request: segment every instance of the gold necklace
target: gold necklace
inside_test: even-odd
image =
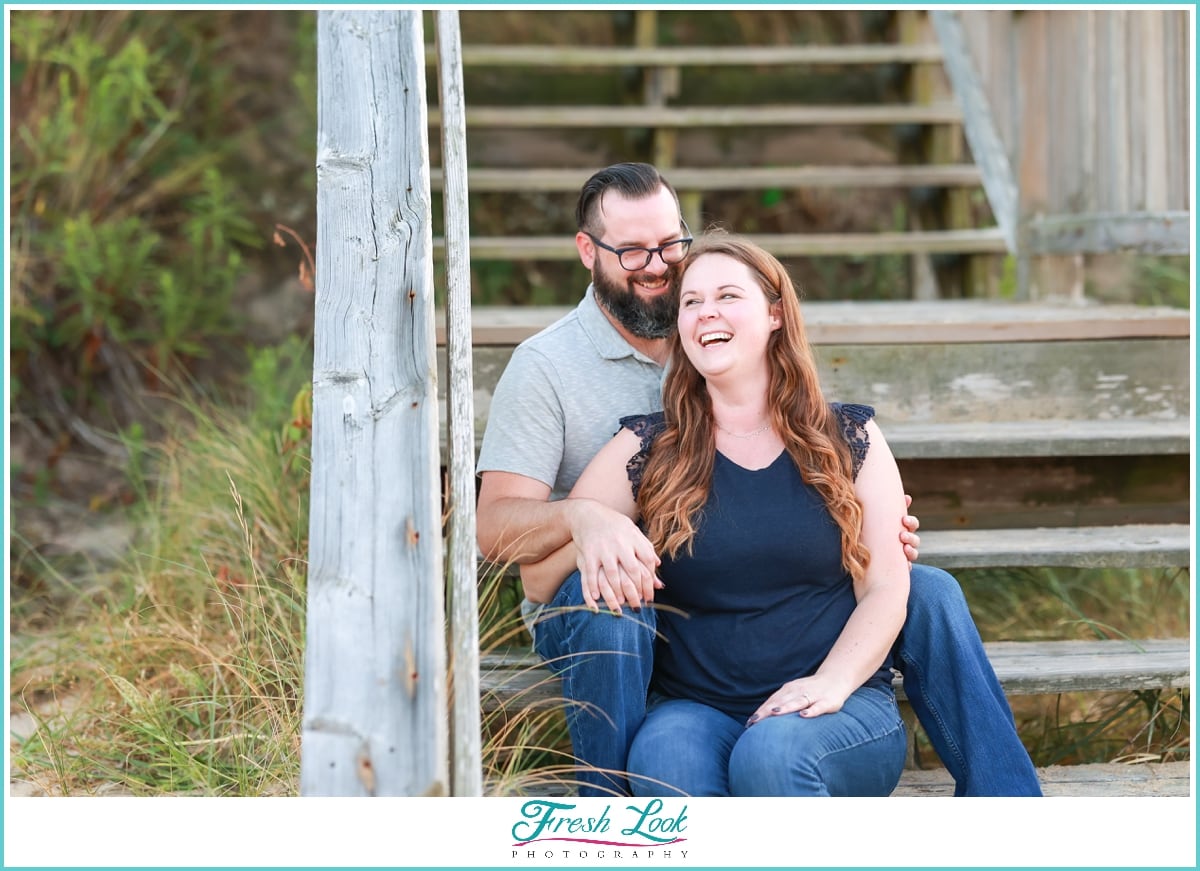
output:
[[[714,420],[718,429],[734,437],[740,439],[748,439],[759,435],[767,430],[771,426],[771,422],[769,421],[759,428],[751,432],[742,434],[736,433],[726,428]]]

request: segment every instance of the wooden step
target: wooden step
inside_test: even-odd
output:
[[[1189,310],[1116,304],[1079,303],[1062,301],[1016,302],[974,299],[927,301],[808,301],[803,303],[806,330],[812,344],[895,344],[899,336],[911,344],[1150,338],[1188,338],[1191,328]],[[473,346],[517,344],[570,313],[572,306],[473,306],[471,313]],[[445,344],[445,311],[438,312],[438,344]]]
[[[747,237],[778,257],[857,256],[922,253],[937,254],[1006,253],[1006,244],[999,228],[985,229],[870,233],[747,234]],[[572,235],[552,236],[487,237],[477,236],[471,238],[470,255],[473,260],[574,260],[579,257]],[[440,254],[444,247],[444,239],[436,236],[433,247]]]
[[[1189,524],[1128,524],[1112,526],[921,530],[920,563],[948,569],[1014,567],[1067,567],[1092,569],[1165,568],[1189,566],[1192,531]],[[509,566],[505,573],[514,578],[520,576],[517,567]],[[482,576],[496,570],[480,561]]]
[[[1048,766],[1036,769],[1045,797],[1189,797],[1191,787],[1190,762],[1103,763]],[[892,797],[948,797],[954,795],[954,780],[945,768],[927,770],[905,770]],[[487,795],[524,796],[570,796],[575,794],[574,787],[554,780],[553,776],[530,773],[520,780],[489,783],[484,790]]]
[[[1098,568],[1177,567],[1189,565],[1192,535],[1190,526],[1185,524],[1139,524],[1120,526],[1016,529],[921,531],[921,562],[948,569],[997,567],[1065,567]]]
[[[849,66],[939,62],[943,56],[938,43],[915,43],[911,44],[863,44],[784,46],[658,46],[652,47],[539,45],[463,44],[461,53],[464,67],[627,67],[825,65]],[[426,63],[436,64],[436,47],[429,44],[426,48]]]
[[[1067,692],[1105,692],[1189,688],[1192,655],[1188,638],[1129,641],[1123,640],[1009,642],[989,642],[984,646],[1005,692],[1010,695],[1057,694]],[[532,652],[520,650],[486,653],[481,657],[480,680],[483,709],[542,707],[561,703],[560,683]],[[902,681],[898,676],[894,685],[898,698],[905,699]]]
[[[977,166],[967,164],[899,165],[671,168],[664,172],[677,191],[709,191],[804,188],[972,187],[981,184],[981,173]],[[594,169],[506,169],[477,167],[468,169],[468,191],[473,192],[560,192],[577,194]],[[431,169],[432,190],[441,190],[445,184],[442,168],[435,167]]]
[[[1190,453],[1191,441],[1189,420],[1180,418],[1166,420],[1142,418],[1115,421],[1031,420],[1010,422],[920,423],[884,421],[884,432],[893,456],[900,460],[991,459],[1020,458],[1185,456]],[[481,445],[486,423],[486,409],[480,409],[490,398],[490,390],[478,385],[476,392],[475,442],[477,451]],[[440,442],[444,449],[447,439],[444,418],[440,425]]]
[[[1163,797],[1168,796],[1185,797],[1190,795],[1191,779],[1189,762],[1149,762],[1136,764],[1109,763],[1047,766],[1037,770],[1045,797]],[[903,772],[900,783],[892,795],[899,797],[953,796],[955,783],[946,769],[908,770]]]
[[[883,421],[884,432],[893,453],[898,459],[940,459],[963,458],[1090,456],[1141,456],[1153,454],[1188,454],[1190,450],[1190,424],[1186,418],[1178,417],[1170,419],[1136,418],[1117,420],[1039,420],[917,423]]]
[[[631,105],[627,106],[467,106],[464,112],[467,131],[483,128],[592,128],[601,127],[658,129],[665,128],[806,126],[829,125],[910,125],[959,123],[963,115],[955,102],[945,101],[926,104],[790,105],[664,107]],[[428,112],[429,127],[440,127],[441,111],[431,107]]]

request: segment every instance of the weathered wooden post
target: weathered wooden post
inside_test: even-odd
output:
[[[479,643],[475,517],[474,426],[470,269],[465,108],[459,23],[457,10],[438,10],[436,24],[444,183],[443,191],[447,285],[446,306],[447,316],[449,545],[448,557],[453,694],[452,736],[452,793],[457,796],[482,795],[481,730],[479,691]]]
[[[319,12],[318,51],[318,220],[308,612],[301,787],[304,795],[418,795],[447,793],[446,671],[429,166],[423,30],[420,11]]]

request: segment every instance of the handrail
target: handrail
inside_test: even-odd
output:
[[[598,67],[643,66],[651,67],[761,65],[867,65],[897,63],[933,63],[942,60],[941,47],[935,43],[921,44],[878,44],[789,46],[625,47],[518,45],[471,45],[463,47],[463,66],[519,66]],[[431,46],[426,51],[427,63],[433,63],[435,55]]]

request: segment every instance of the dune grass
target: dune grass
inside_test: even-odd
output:
[[[108,794],[289,795],[298,792],[303,676],[308,480],[307,393],[299,388],[293,401],[226,409],[184,403],[169,436],[155,445],[134,445],[135,543],[115,567],[59,569],[15,538],[15,559],[42,581],[13,587],[10,710],[14,714],[13,777],[52,795]],[[984,639],[1187,636],[1190,587],[1187,571],[1117,571],[1008,570],[960,573]],[[1038,764],[1189,758],[1189,694],[1177,691],[1016,698],[1013,705],[1023,739]],[[488,791],[516,795],[575,780],[561,707],[500,708],[485,701],[483,760]],[[486,573],[480,587],[481,649],[529,648],[518,611],[519,589],[501,567]],[[259,392],[290,379],[279,374],[286,360],[274,359],[258,365]]]

